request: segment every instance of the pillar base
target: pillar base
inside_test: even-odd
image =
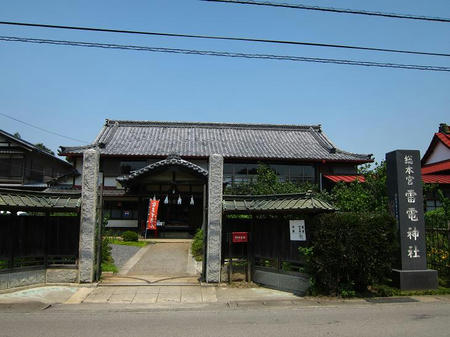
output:
[[[423,290],[438,289],[438,274],[436,270],[426,269],[428,270],[405,270],[393,269],[393,281],[396,286],[402,290]]]

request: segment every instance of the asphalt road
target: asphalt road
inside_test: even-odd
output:
[[[41,310],[21,308],[21,310],[0,313],[0,337],[31,336],[35,337],[68,336],[94,336],[98,337],[131,336],[250,336],[275,336],[279,337],[300,336],[371,336],[382,337],[397,336],[414,337],[419,336],[448,337],[450,333],[450,302],[434,302],[428,303],[377,304],[347,304],[320,306],[282,306],[252,305],[240,307],[218,306],[207,306],[181,310],[157,309],[129,309],[118,306],[105,305],[101,306],[85,306],[69,305]]]

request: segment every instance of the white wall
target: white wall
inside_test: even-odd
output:
[[[104,180],[104,186],[107,187],[118,187],[117,184],[117,182],[116,177],[105,177]]]
[[[138,220],[108,220],[108,222],[106,226],[104,227],[111,228],[124,227],[133,228],[137,228],[138,226]]]
[[[438,142],[434,149],[432,153],[429,157],[426,163],[426,164],[430,164],[450,159],[450,149],[440,142]]]
[[[75,185],[81,186],[82,184],[82,176],[83,160],[82,158],[78,158],[76,159],[76,163],[75,167],[76,169],[80,174],[80,176],[76,177],[75,180]]]

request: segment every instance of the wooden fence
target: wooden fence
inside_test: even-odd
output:
[[[63,265],[77,265],[78,261],[80,216],[18,216],[4,215],[0,217],[0,271],[39,266],[43,267]]]
[[[250,258],[253,267],[262,268],[269,271],[278,272],[301,272],[304,262],[299,252],[299,246],[307,246],[307,242],[293,241],[290,240],[289,223],[290,216],[262,216],[254,215],[248,218],[224,218],[222,248],[222,256],[223,260],[231,256],[232,258],[237,260]],[[230,244],[231,233],[236,231],[249,232],[249,244]],[[307,215],[302,215],[301,218],[310,220],[312,218]],[[230,254],[230,247],[232,250]]]
[[[446,223],[427,223],[426,230],[427,258],[428,268],[437,270],[440,278],[450,281],[450,222]]]

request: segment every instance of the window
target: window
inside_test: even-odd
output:
[[[300,165],[278,164],[267,164],[277,174],[279,181],[286,182],[290,181],[291,182],[300,184],[306,182],[315,183],[315,169],[313,165]],[[224,163],[224,179],[223,181],[226,186],[251,182],[256,180],[258,164],[248,163]]]
[[[104,216],[108,217],[112,220],[136,220],[138,217],[138,206],[137,202],[110,201],[105,201],[103,210],[104,212]]]
[[[129,174],[133,171],[135,171],[147,166],[147,162],[145,161],[124,161],[120,162],[120,170],[121,174]]]
[[[315,170],[313,166],[311,165],[300,165],[296,166],[292,165],[289,169],[289,181],[296,183],[300,183],[309,182],[314,183],[315,179]]]
[[[438,200],[427,200],[425,206],[425,210],[428,211],[434,210],[438,208],[442,207],[442,202]]]

